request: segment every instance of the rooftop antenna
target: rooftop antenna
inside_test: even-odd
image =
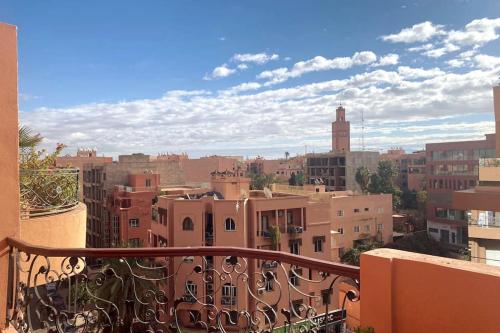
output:
[[[364,112],[362,108],[361,113],[362,128],[361,135],[362,147],[362,151],[365,151],[364,133]]]

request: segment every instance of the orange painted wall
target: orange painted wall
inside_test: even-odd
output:
[[[496,133],[499,133],[496,137],[496,156],[500,158],[500,85],[498,85],[493,88],[494,100],[494,109],[496,128]]]
[[[389,249],[377,249],[363,254],[361,260],[361,326],[373,326],[376,332],[390,333],[401,332],[410,333],[433,332],[447,333],[468,332],[495,333],[499,331],[498,322],[498,310],[500,306],[500,268],[486,265]]]
[[[2,173],[0,180],[0,210],[2,214],[2,221],[0,225],[0,330],[5,326],[6,294],[7,289],[8,257],[9,253],[7,249],[6,237],[19,235],[19,186],[18,163],[18,107],[17,54],[17,27],[0,22],[0,120],[0,166]]]

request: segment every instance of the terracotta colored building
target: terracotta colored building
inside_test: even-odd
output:
[[[469,248],[471,252],[471,261],[484,263],[496,266],[500,266],[500,147],[497,140],[496,155],[497,158],[484,158],[479,161],[479,182],[477,186],[467,190],[453,192],[453,208],[464,210],[468,210],[466,215],[468,226]],[[500,118],[500,86],[493,87],[494,101],[494,108],[498,131],[498,121]]]
[[[391,160],[398,169],[399,173],[397,178],[396,183],[402,190],[415,191],[420,191],[425,189],[427,184],[425,179],[426,173],[426,153],[424,150],[407,153],[401,148],[389,149],[386,153],[380,155],[380,160]]]
[[[320,192],[315,189],[306,189],[300,194],[290,194],[285,187],[278,187],[275,192],[249,191],[249,179],[233,173],[215,173],[212,177],[212,188],[206,193],[166,195],[159,196],[157,205],[160,220],[167,226],[167,234],[168,246],[180,247],[187,246],[233,246],[262,249],[273,249],[320,259],[338,261],[344,250],[362,242],[373,241],[387,242],[392,241],[392,200],[390,195],[358,196]],[[221,288],[244,290],[243,285],[214,285],[213,280],[194,277],[189,283],[191,290],[196,292],[196,297],[207,295],[212,296],[212,291]],[[213,296],[215,304],[234,305],[246,304],[250,309],[252,305],[246,294],[233,294],[232,290],[224,297]],[[273,283],[283,283],[283,281],[272,281],[267,284],[253,287],[263,300],[275,298]],[[271,271],[278,268],[272,264],[257,261],[246,263],[251,266],[250,271],[258,271],[264,268]],[[189,325],[189,315],[195,310],[202,319],[206,316],[201,307],[195,305],[186,309],[184,325]],[[193,260],[193,267],[197,265],[221,265],[207,257],[205,262]],[[307,292],[321,295],[326,286],[320,284]],[[299,304],[307,300],[297,295],[295,302]],[[187,272],[193,268],[183,265]],[[310,273],[300,270],[305,277]],[[332,305],[337,305],[335,300],[331,299]]]
[[[479,158],[495,157],[495,134],[488,134],[484,140],[440,143],[431,143],[426,145],[426,162],[428,199],[427,206],[427,229],[430,235],[444,243],[462,247],[467,246],[468,239],[467,220],[464,210],[452,208],[452,195],[454,191],[471,189],[477,185],[479,172]]]
[[[307,183],[312,184],[320,183],[326,186],[327,191],[343,191],[347,190],[356,191],[360,191],[360,187],[355,180],[355,174],[357,169],[361,166],[367,167],[371,172],[377,169],[379,158],[379,152],[361,151],[350,151],[350,123],[346,121],[344,108],[341,106],[336,109],[336,121],[332,123],[332,151],[328,153],[307,154],[305,171]]]
[[[336,110],[336,120],[332,124],[332,152],[350,152],[350,122],[346,121],[345,108],[340,105]]]
[[[246,167],[246,171],[247,175],[254,174],[262,175],[265,174],[271,174],[275,175],[276,179],[284,183],[288,182],[293,173],[295,175],[300,175],[304,173],[304,158],[300,156],[290,158],[273,160],[269,160],[259,156],[259,157],[249,160],[245,161]]]
[[[84,165],[89,163],[96,164],[106,164],[112,162],[112,157],[97,156],[97,150],[89,148],[79,148],[75,156],[68,155],[59,157],[56,158],[56,166],[61,167],[66,167],[70,166],[79,169],[79,195],[81,200],[83,201],[83,173]]]

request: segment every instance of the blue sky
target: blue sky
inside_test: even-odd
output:
[[[426,142],[480,138],[493,130],[491,88],[500,74],[500,1],[492,1],[157,1],[86,1],[82,2],[2,0],[0,4],[0,21],[17,25],[19,34],[20,109],[22,121],[43,134],[49,147],[63,141],[71,152],[79,146],[97,147],[101,152],[114,155],[141,151],[147,153],[186,151],[194,156],[210,154],[228,154],[280,156],[287,150],[293,154],[308,151],[329,150],[330,126],[336,106],[341,99],[352,123],[352,145],[359,149],[361,109],[366,117],[366,144],[369,149],[380,150],[397,145],[411,150],[422,148]]]

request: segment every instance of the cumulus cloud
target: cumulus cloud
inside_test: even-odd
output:
[[[357,65],[366,65],[375,62],[377,58],[376,54],[370,51],[355,52],[352,57],[338,57],[331,59],[326,58],[322,56],[317,56],[309,60],[297,62],[289,69],[284,67],[273,70],[266,70],[257,75],[257,79],[264,79],[268,81],[263,85],[269,86],[283,82],[291,78],[299,77],[307,73],[337,69],[347,69]]]
[[[229,68],[226,64],[223,64],[223,65],[216,67],[211,73],[204,76],[204,80],[208,80],[217,79],[229,76],[235,73],[237,71],[234,69]]]
[[[487,69],[499,68],[500,66],[500,57],[493,56],[481,54],[474,56],[474,60],[478,68]]]
[[[278,60],[280,55],[276,54],[258,53],[254,54],[248,53],[244,53],[246,54],[234,54],[231,60],[237,62],[246,62],[255,63],[261,65],[266,63],[272,60]]]
[[[431,22],[427,21],[417,24],[416,24],[411,27],[402,29],[399,33],[382,36],[382,40],[395,43],[408,43],[423,42],[427,41],[433,37],[444,33],[443,28],[445,27],[441,25],[435,25]]]
[[[353,125],[352,144],[356,145],[359,134],[360,111],[364,110],[367,132],[366,138],[374,148],[379,149],[390,146],[395,142],[409,146],[430,141],[439,141],[453,139],[479,138],[485,133],[482,128],[468,128],[458,131],[459,126],[436,129],[439,124],[461,124],[465,115],[491,114],[491,86],[500,74],[500,68],[480,68],[461,73],[449,73],[434,68],[428,69],[399,66],[396,71],[379,69],[339,79],[300,85],[287,88],[262,90],[261,82],[249,82],[215,93],[207,91],[171,91],[158,98],[112,103],[99,103],[82,105],[66,108],[39,108],[29,112],[21,112],[22,123],[43,134],[49,147],[60,141],[71,147],[84,146],[96,147],[103,153],[115,155],[122,153],[142,152],[154,154],[161,151],[187,151],[195,154],[220,153],[256,154],[265,151],[268,156],[281,155],[283,151],[302,152],[304,145],[328,150],[330,139],[330,129],[328,125],[334,118],[334,111],[340,99],[346,104],[347,116]],[[420,123],[421,129],[410,128]],[[387,127],[393,129],[387,135]]]
[[[474,20],[465,25],[464,29],[454,30],[448,30],[442,25],[436,25],[428,21],[411,26],[413,27],[403,29],[398,33],[380,37],[385,41],[396,43],[405,43],[426,42],[432,39],[432,43],[428,43],[408,48],[409,52],[420,52],[427,57],[438,58],[450,53],[467,48],[477,49],[490,42],[500,38],[497,32],[500,28],[500,18],[493,19],[485,18]],[[463,66],[464,61],[459,59],[447,62],[458,67]]]
[[[373,67],[386,66],[391,65],[395,65],[399,63],[399,55],[397,54],[388,54],[384,56],[381,56],[378,62],[372,65]]]

